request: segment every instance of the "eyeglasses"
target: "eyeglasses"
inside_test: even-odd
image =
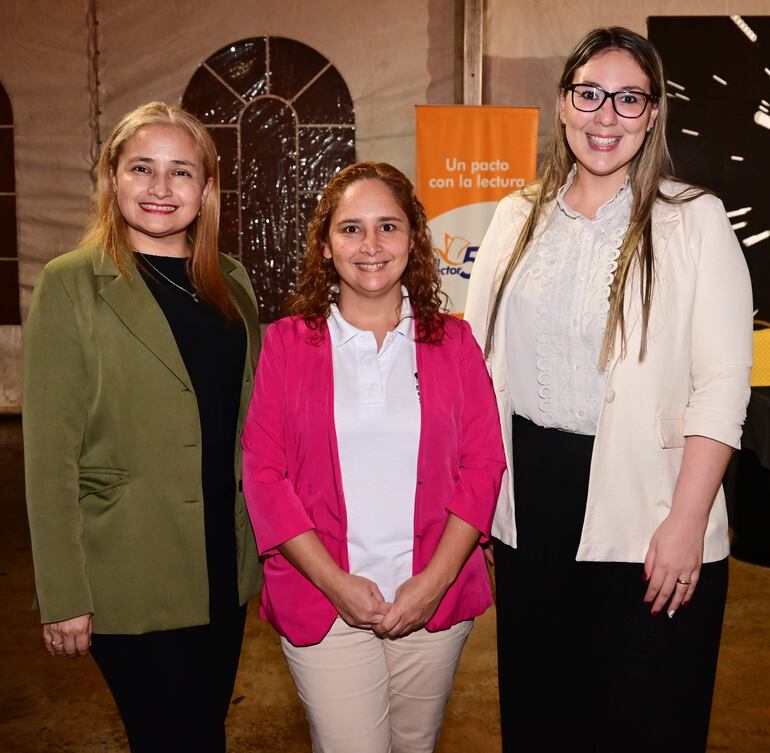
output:
[[[571,84],[564,87],[565,91],[571,92],[573,106],[578,110],[584,112],[593,112],[599,110],[607,99],[611,100],[614,111],[621,117],[628,118],[638,118],[645,112],[648,102],[656,102],[658,97],[644,92],[633,90],[625,90],[609,92],[598,86],[585,84]]]

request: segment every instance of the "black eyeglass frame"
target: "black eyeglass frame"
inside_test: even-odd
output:
[[[565,91],[570,91],[572,104],[576,109],[582,112],[594,112],[601,109],[608,97],[611,101],[613,109],[618,116],[628,119],[636,119],[642,116],[646,111],[647,107],[650,102],[655,103],[660,99],[659,96],[636,90],[630,89],[625,89],[612,92],[606,91],[602,87],[591,84],[570,84],[562,88]],[[645,99],[645,105],[641,112],[635,116],[625,115],[619,112],[616,105],[615,97],[620,94],[627,94],[632,93],[636,95],[641,96]],[[597,106],[591,109],[585,109],[575,104],[575,91],[577,87],[585,87],[594,89],[600,91],[605,96],[599,101]]]

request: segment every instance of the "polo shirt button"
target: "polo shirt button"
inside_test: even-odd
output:
[[[607,390],[606,397],[606,401],[607,403],[611,403],[613,402],[615,397],[615,393],[614,389],[611,388]]]

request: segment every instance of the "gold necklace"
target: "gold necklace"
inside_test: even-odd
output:
[[[168,277],[146,258],[145,254],[137,251],[141,258],[146,263],[159,275],[170,284],[191,297],[195,303],[199,303],[197,290],[191,292]]]

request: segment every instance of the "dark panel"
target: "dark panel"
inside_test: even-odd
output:
[[[238,242],[239,231],[238,212],[238,193],[221,193],[221,200],[220,225],[220,240],[221,250],[237,258],[239,253]]]
[[[12,109],[10,100],[3,86],[0,83],[0,125],[12,125],[13,123]]]
[[[268,37],[269,53],[270,93],[286,99],[291,99],[328,64],[327,60],[315,50],[297,41],[280,37]]]
[[[299,173],[301,190],[320,190],[342,168],[355,161],[355,151],[354,128],[301,128],[299,136]]]
[[[244,104],[205,68],[201,65],[196,71],[186,89],[182,101],[183,108],[193,114],[205,123],[235,123]]]
[[[354,118],[353,103],[345,83],[337,69],[333,67],[326,71],[299,97],[293,103],[298,115],[300,123],[345,124],[353,124]]]
[[[266,62],[266,45],[264,37],[242,40],[226,46],[213,55],[205,62],[242,97],[249,101],[260,95],[267,93]]]
[[[670,87],[670,92],[684,96],[668,98],[669,110],[668,139],[678,178],[710,188],[722,199],[728,212],[751,206],[751,211],[731,219],[732,223],[747,222],[745,227],[735,229],[741,242],[770,228],[770,193],[767,189],[767,176],[770,165],[770,118],[762,115],[762,100],[770,103],[770,79],[764,68],[770,65],[766,42],[770,37],[770,17],[743,17],[747,24],[757,34],[758,42],[752,42],[728,16],[716,17],[651,17],[648,21],[649,37],[662,54],[667,79],[685,88]],[[751,273],[755,308],[759,309],[757,318],[770,320],[770,237],[743,249]],[[682,129],[699,132],[697,137],[683,133]],[[727,83],[723,84],[713,78],[714,74]],[[743,157],[742,161],[732,160],[732,156]]]
[[[0,128],[0,192],[15,192],[15,173],[13,143],[13,135],[14,133],[12,128]]]
[[[16,202],[15,196],[0,196],[0,258],[17,258],[17,253]]]
[[[0,325],[9,325],[20,324],[19,293],[18,268],[18,263],[15,261],[0,261]]]
[[[219,157],[220,177],[221,190],[238,190],[238,161],[237,148],[238,132],[237,127],[222,127],[220,128],[209,128],[208,131],[216,146]]]
[[[241,122],[241,182],[243,262],[248,269],[254,283],[262,321],[269,322],[279,318],[283,301],[296,282],[296,155],[294,146],[296,130],[293,112],[276,99],[260,99],[244,110]]]

